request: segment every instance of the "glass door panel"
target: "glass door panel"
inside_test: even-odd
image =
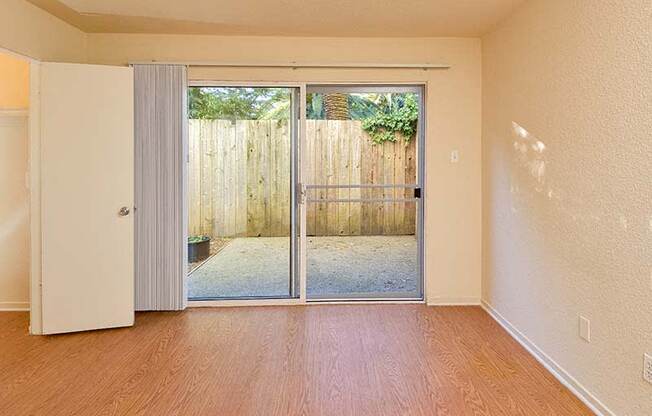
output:
[[[308,86],[306,131],[304,139],[306,160],[303,172],[306,209],[306,228],[307,298],[313,300],[354,299],[421,299],[423,295],[421,226],[422,222],[421,176],[422,166],[422,93],[420,87],[390,86]]]
[[[190,300],[263,298],[286,298],[296,296],[295,273],[295,194],[296,157],[297,115],[296,108],[298,104],[296,89],[276,87],[233,87],[193,86],[189,89],[189,183],[188,208],[189,238],[188,291]]]

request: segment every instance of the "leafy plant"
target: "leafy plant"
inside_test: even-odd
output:
[[[195,244],[207,241],[210,241],[210,237],[206,236],[191,236],[189,237],[188,238],[188,243],[191,244]]]
[[[379,112],[374,115],[363,120],[362,127],[371,136],[373,143],[378,144],[386,141],[397,142],[399,133],[408,143],[414,137],[416,132],[418,119],[418,104],[414,94],[405,94],[399,99],[389,102],[389,112]]]

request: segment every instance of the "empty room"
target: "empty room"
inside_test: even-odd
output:
[[[430,1],[212,0],[0,0],[0,416],[90,415],[221,415],[650,416],[652,412],[652,5],[649,0],[434,0]]]

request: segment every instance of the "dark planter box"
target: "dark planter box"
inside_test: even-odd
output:
[[[210,256],[210,239],[198,242],[192,242],[188,243],[188,262],[192,263],[205,260]]]

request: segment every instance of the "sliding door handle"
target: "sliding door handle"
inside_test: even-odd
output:
[[[305,204],[306,202],[307,193],[307,189],[306,185],[302,183],[298,183],[297,186],[297,191],[298,197],[297,199],[299,204]]]

